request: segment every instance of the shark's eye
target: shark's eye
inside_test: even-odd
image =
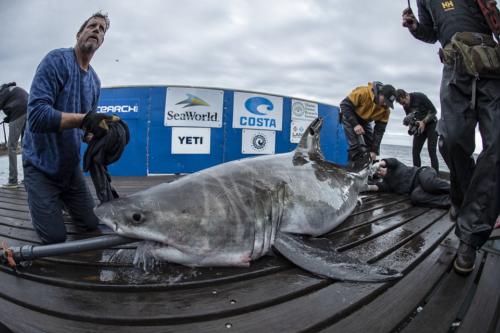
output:
[[[142,215],[139,213],[135,213],[132,215],[132,219],[134,223],[140,223],[142,219]]]

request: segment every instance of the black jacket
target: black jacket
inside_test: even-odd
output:
[[[457,32],[477,32],[487,34],[492,33],[480,9],[475,0],[456,0],[444,1],[422,0],[417,0],[419,21],[416,31],[410,31],[416,38],[428,43],[435,43],[438,39],[443,47],[450,42],[452,36]]]
[[[404,108],[406,115],[410,114],[411,112],[415,112],[416,119],[420,121],[424,121],[425,124],[428,124],[434,121],[437,121],[437,116],[436,118],[437,111],[432,103],[425,94],[419,92],[409,93],[410,97],[410,105]]]
[[[414,186],[414,182],[417,172],[421,168],[412,166],[412,167],[407,166],[398,160],[394,158],[390,158],[386,159],[382,159],[386,162],[387,170],[387,175],[382,179],[384,180],[376,184],[379,189],[379,191],[392,192],[403,195],[410,194]]]
[[[13,121],[26,114],[27,110],[28,94],[25,90],[17,86],[8,86],[3,85],[0,91],[0,108],[5,114],[7,119],[5,122]]]

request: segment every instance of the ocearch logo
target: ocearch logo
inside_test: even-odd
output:
[[[97,112],[100,113],[138,113],[139,109],[138,105],[108,105],[104,106],[98,106],[97,108]]]

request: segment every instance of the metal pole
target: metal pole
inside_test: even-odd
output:
[[[4,142],[7,147],[7,141],[5,127],[5,122],[0,123],[2,124],[3,128],[4,138]]]
[[[66,242],[62,243],[46,245],[25,245],[17,247],[4,248],[2,253],[0,253],[0,262],[5,262],[10,252],[12,259],[17,263],[32,260],[43,257],[64,255],[107,248],[134,242],[141,240],[124,237],[114,234],[80,240]]]

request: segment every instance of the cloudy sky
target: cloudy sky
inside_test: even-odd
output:
[[[76,33],[82,22],[94,12],[100,10],[109,14],[112,23],[103,43],[91,63],[99,75],[103,86],[130,85],[187,85],[242,89],[298,97],[336,105],[355,87],[376,80],[410,91],[425,92],[439,110],[439,88],[441,69],[437,54],[438,46],[423,43],[414,39],[401,25],[401,12],[408,5],[405,0],[350,1],[342,0],[148,0],[135,1],[115,0],[77,0],[67,1],[45,0],[0,0],[0,20],[3,30],[0,51],[0,82],[14,81],[28,90],[37,65],[46,53],[55,48],[74,46]],[[398,104],[394,110],[383,143],[411,144],[411,140],[401,123],[403,111]]]

